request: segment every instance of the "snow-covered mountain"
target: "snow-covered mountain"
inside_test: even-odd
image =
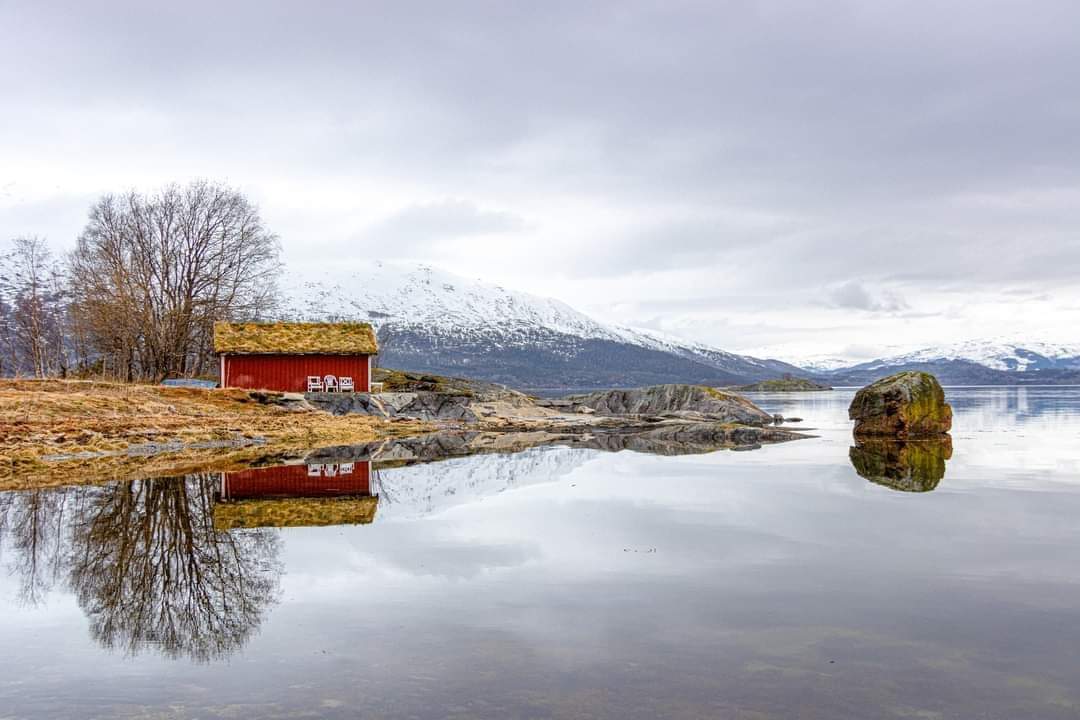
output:
[[[1060,383],[1080,381],[1080,345],[994,340],[969,340],[948,345],[886,355],[879,359],[837,368],[815,369],[814,374],[824,377],[835,383],[860,383],[906,369],[920,369],[932,372],[944,382],[954,384]]]
[[[798,372],[798,368],[781,362],[744,356],[653,332],[601,323],[560,301],[541,297],[462,277],[427,266],[405,266],[380,261],[347,273],[331,271],[317,278],[300,279],[285,290],[284,316],[294,320],[361,320],[371,322],[379,332],[382,364],[408,370],[462,375],[531,389],[635,386],[662,382],[743,383]]]
[[[1080,345],[1070,346],[1033,342],[1021,343],[996,340],[973,340],[940,347],[926,348],[913,352],[896,355],[877,362],[886,365],[898,365],[925,362],[954,361],[965,361],[981,365],[994,370],[1018,372],[1048,369],[1060,369],[1080,367]]]

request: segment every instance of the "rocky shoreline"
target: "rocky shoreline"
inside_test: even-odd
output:
[[[453,389],[412,389],[400,379],[408,374],[397,373],[396,389],[391,392],[342,394],[336,393],[310,393],[299,396],[282,395],[274,401],[301,409],[317,409],[337,415],[358,414],[391,420],[403,418],[431,423],[442,430],[466,430],[485,433],[535,433],[572,438],[577,443],[659,445],[679,443],[703,447],[749,447],[804,438],[808,435],[778,427],[784,419],[767,413],[742,396],[704,386],[669,384],[629,390],[609,390],[554,399],[533,397],[498,385],[422,375],[415,376],[415,388],[448,387],[451,379]],[[633,443],[624,438],[633,435]]]
[[[29,487],[69,482],[75,472],[84,483],[123,477],[155,476],[299,459],[321,447],[435,436],[455,447],[466,436],[472,452],[490,448],[512,451],[537,445],[558,444],[601,450],[631,450],[668,455],[710,452],[721,449],[745,450],[811,436],[782,427],[783,419],[770,415],[739,395],[703,386],[668,385],[582,394],[554,400],[539,398],[489,383],[396,372],[378,393],[290,393],[238,390],[214,390],[70,381],[10,383],[1,398],[5,463],[0,463],[0,486]]]

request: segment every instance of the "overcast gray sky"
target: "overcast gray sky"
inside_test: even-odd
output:
[[[1074,343],[1080,337],[1080,4],[1072,0],[658,2],[564,3],[76,2],[0,1],[0,239],[39,233],[61,248],[73,244],[92,200],[103,193],[204,177],[231,182],[256,199],[295,269],[330,257],[414,260],[569,302],[600,319],[652,328],[736,350],[767,348],[775,354],[873,354],[883,345],[916,346],[989,335]]]

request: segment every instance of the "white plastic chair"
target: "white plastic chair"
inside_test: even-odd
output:
[[[318,464],[309,464],[307,467],[307,475],[310,477],[317,477],[321,476],[322,466]]]
[[[335,392],[338,388],[337,379],[334,375],[329,374],[324,377],[325,392]]]
[[[323,391],[324,387],[322,380],[317,376],[307,376],[307,392],[319,392]]]
[[[339,392],[354,392],[355,389],[352,377],[346,376],[342,376],[339,380]]]

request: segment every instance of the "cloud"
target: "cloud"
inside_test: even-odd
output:
[[[856,281],[849,281],[831,290],[828,294],[828,303],[831,307],[876,312],[896,312],[906,309],[907,305],[901,297],[888,290],[882,291],[876,295],[872,294],[860,283]]]
[[[616,321],[688,329],[711,343],[738,344],[750,332],[758,345],[820,330],[842,347],[850,334],[921,343],[940,336],[1010,332],[982,319],[995,316],[998,288],[1053,294],[1060,309],[1042,307],[1041,327],[1066,334],[1076,319],[1065,310],[1080,302],[1074,275],[1080,264],[1080,176],[1078,3],[1046,0],[1035,13],[1021,4],[882,0],[876,2],[570,3],[495,6],[485,3],[340,3],[318,8],[283,0],[153,6],[125,0],[85,4],[22,2],[0,27],[0,79],[8,111],[0,119],[0,234],[39,234],[69,245],[82,227],[89,197],[203,176],[233,182],[258,201],[291,263],[306,261],[313,245],[333,256],[403,254],[534,293],[554,295]],[[937,312],[945,292],[975,297],[946,317],[953,330],[911,316]],[[32,206],[16,208],[2,191],[35,187]]]
[[[362,233],[364,237],[383,243],[385,247],[404,247],[414,248],[457,238],[515,233],[526,229],[527,225],[521,217],[509,212],[479,209],[474,203],[462,200],[445,200],[440,202],[410,205],[375,223]]]

